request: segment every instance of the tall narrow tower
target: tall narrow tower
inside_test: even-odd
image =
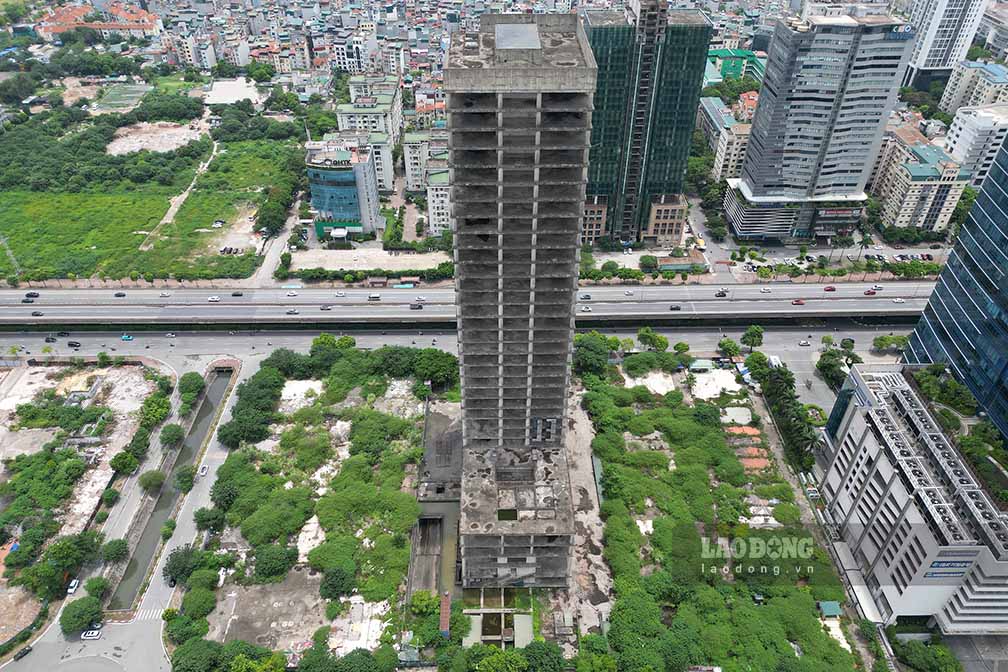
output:
[[[695,10],[669,10],[668,0],[641,0],[627,14],[608,10],[588,10],[583,13],[583,24],[599,68],[589,173],[588,192],[592,206],[605,205],[608,235],[625,240],[660,238],[661,223],[654,221],[653,203],[661,203],[662,209],[679,208],[684,222],[688,206],[682,194],[688,157],[712,29],[712,25],[702,12]]]
[[[578,269],[578,237],[582,218],[596,66],[586,39],[575,15],[483,15],[478,34],[454,35],[444,72],[448,116],[449,166],[452,191],[463,418],[463,474],[460,528],[464,586],[536,585],[566,586],[573,525],[569,481],[563,442],[572,349],[574,306]]]

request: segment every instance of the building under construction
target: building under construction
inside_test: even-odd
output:
[[[575,15],[483,15],[478,34],[455,34],[444,71],[447,106],[462,397],[462,468],[460,542],[463,586],[567,586],[574,521],[563,441],[570,372],[578,266],[578,239],[583,211],[596,65],[583,30]]]

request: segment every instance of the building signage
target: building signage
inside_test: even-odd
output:
[[[886,39],[891,40],[909,40],[914,38],[915,34],[913,26],[909,24],[900,24],[892,27],[890,31],[886,35]]]

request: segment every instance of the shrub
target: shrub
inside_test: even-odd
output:
[[[109,464],[117,474],[129,474],[135,471],[139,467],[139,462],[136,457],[125,451],[121,451],[112,457]]]
[[[107,593],[110,588],[110,584],[109,580],[101,576],[97,576],[86,579],[84,586],[85,590],[90,596],[100,599]]]
[[[199,638],[205,636],[209,630],[209,626],[208,621],[204,618],[199,618],[195,619],[186,614],[181,614],[168,621],[165,629],[169,640],[176,644],[183,644],[191,639]]]
[[[193,619],[198,619],[208,616],[213,610],[216,604],[216,598],[215,594],[212,590],[201,587],[195,587],[187,591],[182,601],[182,613],[187,616]]]
[[[113,488],[106,488],[101,495],[101,499],[104,506],[111,507],[117,502],[120,496],[119,491]]]
[[[186,581],[186,585],[189,589],[200,588],[208,590],[213,590],[217,587],[219,579],[218,572],[210,569],[196,569],[189,577]]]
[[[202,375],[196,372],[187,372],[181,376],[178,382],[178,390],[180,394],[190,394],[197,395],[202,392],[205,386],[205,381]]]
[[[192,490],[195,481],[196,473],[196,467],[192,465],[185,465],[177,470],[175,476],[173,483],[174,487],[181,492],[186,493]]]
[[[166,448],[175,448],[181,445],[185,437],[185,433],[180,424],[169,424],[162,428],[160,435],[161,444]]]
[[[260,582],[271,582],[281,580],[293,566],[297,559],[298,553],[296,548],[277,544],[270,544],[255,548],[255,579]]]
[[[163,540],[168,541],[172,537],[177,525],[176,521],[173,519],[168,519],[162,526],[160,533]]]

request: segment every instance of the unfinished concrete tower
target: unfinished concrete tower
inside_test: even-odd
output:
[[[571,359],[578,262],[578,239],[583,211],[596,65],[583,30],[574,15],[482,15],[478,34],[454,35],[443,74],[447,99],[463,415],[463,467],[460,528],[463,586],[567,586],[573,525],[569,478],[563,441]]]

